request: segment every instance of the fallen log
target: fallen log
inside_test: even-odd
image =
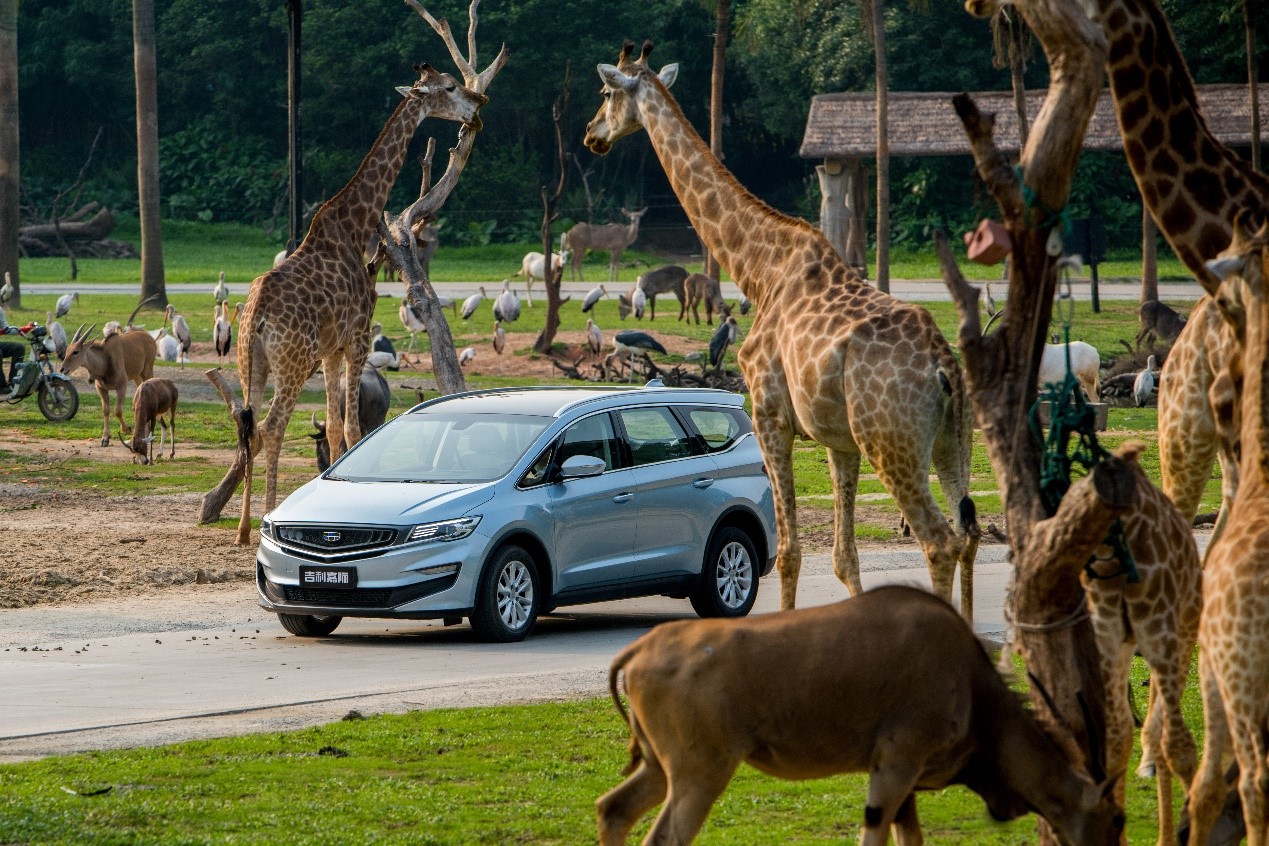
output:
[[[101,208],[89,220],[78,220],[73,216],[55,223],[32,224],[19,227],[19,238],[27,238],[39,240],[56,240],[59,229],[61,237],[67,240],[92,241],[103,239],[113,231],[115,224],[113,216],[108,209]]]

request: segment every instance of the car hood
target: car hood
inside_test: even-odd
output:
[[[397,483],[374,482],[370,483],[340,481],[317,478],[306,484],[292,494],[267,517],[274,522],[330,522],[398,525],[453,518],[462,516],[492,498],[494,483],[464,484]]]

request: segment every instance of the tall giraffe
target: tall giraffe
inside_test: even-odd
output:
[[[282,264],[253,281],[240,326],[238,358],[244,400],[243,429],[247,457],[238,544],[247,544],[250,535],[251,459],[263,447],[266,466],[265,512],[276,505],[277,464],[285,431],[304,382],[321,363],[327,382],[327,438],[333,460],[343,453],[342,443],[354,444],[361,436],[358,420],[359,376],[368,353],[370,326],[376,299],[373,274],[368,273],[363,254],[376,227],[416,129],[424,118],[431,116],[479,127],[477,113],[488,98],[461,85],[454,77],[423,64],[416,67],[421,76],[412,86],[396,88],[403,96],[350,182],[317,210],[304,241]],[[270,411],[256,429],[255,422],[270,375],[275,388]],[[344,372],[346,416],[341,417],[336,390],[342,368]]]
[[[1269,400],[1265,382],[1269,356],[1269,222],[1251,236],[1237,228],[1227,255],[1210,263],[1214,271],[1224,279],[1214,299],[1232,330],[1241,335],[1240,353],[1228,371],[1233,382],[1242,382],[1240,403],[1236,404],[1240,458],[1240,479],[1224,534],[1212,542],[1205,561],[1199,668],[1205,716],[1205,739],[1202,762],[1190,792],[1191,829],[1189,842],[1205,844],[1226,796],[1222,756],[1231,745],[1240,768],[1238,785],[1249,846],[1269,844],[1269,767],[1266,760],[1266,729],[1269,724],[1269,609],[1264,600],[1264,586],[1269,580]]]
[[[1137,493],[1134,507],[1121,519],[1140,581],[1130,584],[1120,561],[1112,556],[1091,561],[1082,578],[1099,653],[1106,694],[1106,772],[1125,773],[1132,750],[1133,720],[1130,700],[1129,673],[1134,653],[1140,651],[1152,673],[1147,718],[1142,728],[1143,746],[1164,751],[1164,766],[1156,767],[1160,846],[1175,844],[1171,777],[1175,774],[1187,790],[1196,768],[1196,751],[1192,735],[1183,720],[1181,701],[1197,636],[1202,599],[1200,559],[1190,524],[1166,495],[1151,483],[1136,459],[1145,445],[1134,441],[1120,446],[1115,455],[1125,459],[1133,474]],[[1116,779],[1115,794],[1118,806],[1123,808],[1127,780]]]
[[[956,564],[961,563],[962,613],[972,620],[972,567],[977,548],[975,508],[968,496],[972,417],[959,364],[927,311],[874,290],[849,269],[821,233],[803,221],[779,214],[745,190],[711,153],[668,91],[678,71],[674,64],[656,74],[647,67],[648,42],[635,62],[628,41],[617,66],[600,64],[604,103],[587,128],[585,143],[596,154],[605,154],[617,139],[644,128],[694,229],[753,304],[757,315],[738,358],[752,397],[756,433],[775,495],[782,608],[793,608],[802,555],[797,534],[792,448],[795,435],[809,437],[826,447],[835,495],[834,568],[853,596],[861,591],[853,513],[861,456],[868,458],[924,548],[935,592],[950,600]],[[930,491],[928,472],[933,462],[952,510],[955,529],[949,528]]]
[[[1096,0],[1109,45],[1107,69],[1127,158],[1145,203],[1172,248],[1210,295],[1218,283],[1206,265],[1230,244],[1235,215],[1242,209],[1264,214],[1269,208],[1269,181],[1216,139],[1201,115],[1192,78],[1167,21],[1156,0]],[[1189,520],[1196,514],[1219,444],[1208,394],[1214,378],[1236,353],[1234,342],[1210,297],[1205,296],[1196,304],[1163,369],[1159,391],[1159,438],[1163,489]],[[1229,451],[1220,449],[1224,493],[1217,533],[1223,524],[1237,484],[1237,461]]]

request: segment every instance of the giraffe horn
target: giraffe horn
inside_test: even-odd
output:
[[[641,48],[640,54],[636,63],[646,65],[647,59],[653,48],[653,42],[650,40],[645,40]]]
[[[425,62],[414,65],[414,70],[420,74],[424,74],[432,69],[430,65]]]
[[[631,54],[634,48],[634,41],[627,39],[623,44],[619,57],[619,65],[628,61]]]

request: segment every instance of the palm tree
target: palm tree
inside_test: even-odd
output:
[[[889,294],[889,202],[888,75],[883,0],[861,0],[861,9],[870,20],[875,52],[877,139],[876,147],[877,179],[876,278],[878,290]]]
[[[150,300],[152,308],[163,308],[167,305],[161,238],[160,207],[157,91],[156,82],[155,21],[154,0],[133,0],[134,64],[135,72],[138,165],[138,187],[141,236],[141,300]]]
[[[14,292],[9,307],[20,307],[21,303],[18,266],[19,146],[18,111],[17,0],[0,0],[0,279],[6,271],[11,275]]]
[[[1242,4],[1245,32],[1252,128],[1251,161],[1253,168],[1261,170],[1260,132],[1260,122],[1258,96],[1258,63],[1256,29],[1253,0],[1243,0]]]
[[[726,51],[730,38],[731,16],[731,0],[714,0],[715,27],[711,81],[710,118],[710,150],[721,162],[723,159],[722,143],[723,99],[723,86],[725,74]],[[715,279],[720,279],[720,270],[716,260],[703,245],[705,274]]]

